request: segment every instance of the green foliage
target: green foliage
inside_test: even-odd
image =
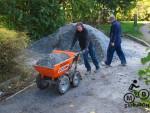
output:
[[[132,8],[136,6],[136,0],[97,0],[99,3],[103,5],[103,7],[109,9],[113,11],[115,15],[118,13],[126,13]]]
[[[72,22],[82,21],[86,23],[95,23],[96,21],[96,19],[98,19],[100,9],[100,5],[98,4],[96,0],[64,0],[64,2],[62,2],[64,10],[65,10],[65,14],[67,21]]]
[[[142,21],[146,20],[149,21],[150,21],[150,0],[139,0],[137,4],[137,6],[134,10],[133,8],[133,11],[136,10],[138,15],[138,19]]]
[[[9,77],[12,73],[16,73],[16,70],[15,69],[17,65],[17,62],[14,60],[18,55],[21,51],[21,50],[27,46],[28,39],[26,35],[24,33],[12,31],[2,28],[0,28],[0,52],[1,50],[0,55],[0,81],[6,78],[6,74],[10,73],[9,74]]]
[[[145,64],[149,62],[150,60],[150,51],[147,56],[141,59],[142,64]]]
[[[134,14],[137,14],[138,16],[138,20],[143,21],[149,21],[150,19],[150,1],[148,0],[112,0],[114,1],[106,0],[97,0],[103,7],[103,9],[107,9],[109,11],[107,12],[108,14],[111,10],[111,14],[113,12],[115,16],[116,14],[117,19],[124,21],[126,20],[127,21],[133,21],[134,19]]]
[[[27,32],[29,36],[33,39],[38,39],[51,33],[61,26],[66,23],[81,21],[85,23],[92,24],[96,24],[100,22],[106,22],[108,17],[113,11],[115,15],[116,15],[118,19],[124,20],[133,19],[133,14],[137,11],[132,11],[133,8],[137,9],[136,3],[138,2],[138,5],[140,1],[134,0],[112,0],[114,1],[106,0],[0,0],[0,24],[4,24],[7,28],[25,32]],[[139,0],[144,2],[145,6],[144,9],[148,9],[146,4],[150,2],[146,2],[144,1],[149,1],[147,0]],[[140,13],[137,15],[142,14],[146,15],[149,14],[149,13],[147,10],[147,13]],[[148,18],[147,15],[144,19]]]
[[[23,31],[27,31],[32,38],[34,39],[38,39],[42,36],[48,35],[48,34],[53,32],[54,31],[65,22],[63,9],[62,11],[61,6],[57,0],[0,0],[0,14],[2,17],[1,21],[2,20],[3,20],[9,28],[15,28],[16,30]]]
[[[139,73],[140,78],[144,79],[146,84],[149,84],[150,82],[150,51],[147,56],[141,59],[142,64],[147,64],[147,66],[143,69],[140,70]]]
[[[133,21],[134,17],[133,19],[134,14],[137,14],[138,16],[138,20],[141,21],[149,21],[150,19],[150,1],[148,0],[138,0],[136,4],[136,7],[135,7],[130,10],[129,9],[127,14],[123,14],[121,13],[117,14],[117,18],[121,20],[126,20]]]

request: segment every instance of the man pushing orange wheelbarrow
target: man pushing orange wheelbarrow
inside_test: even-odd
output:
[[[78,53],[67,51],[57,50],[55,50],[51,53],[58,55],[63,54],[65,54],[69,57],[63,61],[60,62],[53,65],[53,67],[50,67],[38,64],[34,65],[35,70],[39,72],[39,73],[36,79],[36,83],[38,88],[40,89],[44,89],[48,87],[49,85],[49,83],[54,83],[57,87],[58,91],[60,94],[64,94],[70,87],[70,85],[71,83],[73,87],[77,87],[80,84],[81,76],[79,71],[77,71],[77,65],[79,58],[80,54]]]

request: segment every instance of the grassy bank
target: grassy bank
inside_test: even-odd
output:
[[[121,22],[122,30],[123,34],[129,34],[134,36],[140,38],[142,37],[142,33],[140,31],[140,27],[144,24],[141,22],[139,22],[136,29],[135,27],[134,29],[134,25],[133,21],[123,21]],[[110,24],[101,24],[103,25],[99,25],[96,27],[100,29],[103,30],[106,35],[109,35],[110,28]]]
[[[15,58],[20,55],[21,51],[27,46],[28,38],[25,33],[13,31],[14,30],[9,30],[5,28],[0,28],[0,52],[1,50],[0,55],[0,83],[4,81],[19,75],[22,74],[23,70],[22,72],[21,67],[18,63],[18,61],[15,61]]]

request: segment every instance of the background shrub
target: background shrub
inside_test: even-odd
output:
[[[51,33],[53,32],[59,27],[64,24],[64,13],[62,7],[61,9],[61,5],[58,0],[0,0],[0,12],[1,18],[0,18],[2,22],[3,23],[9,28],[15,29],[15,30],[28,32],[28,34],[33,40],[41,38],[42,36],[46,36]]]
[[[28,39],[25,33],[12,31],[11,29],[11,31],[3,28],[0,28],[0,81],[10,78],[11,78],[12,74],[17,72],[17,62],[15,60],[16,57],[20,54],[21,50],[25,48],[27,45]]]

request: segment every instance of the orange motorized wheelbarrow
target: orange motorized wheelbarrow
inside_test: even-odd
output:
[[[66,54],[70,57],[67,59],[66,60],[54,65],[54,67],[52,68],[47,67],[38,65],[34,65],[35,70],[38,71],[39,74],[38,75],[36,78],[36,83],[38,88],[40,89],[44,89],[48,87],[50,83],[54,83],[56,85],[57,89],[60,94],[64,94],[70,87],[71,83],[73,87],[77,87],[80,83],[81,77],[81,75],[79,71],[77,71],[77,66],[80,55],[79,53],[69,51],[55,50],[51,52],[57,54]]]

